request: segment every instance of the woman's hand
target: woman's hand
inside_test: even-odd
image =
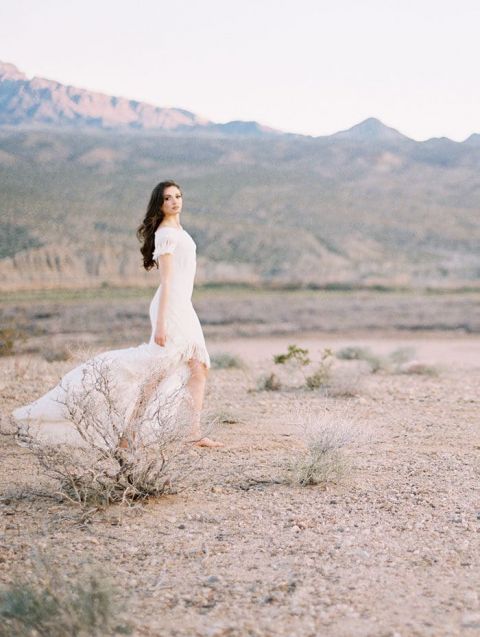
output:
[[[166,327],[164,323],[158,323],[156,327],[156,329],[154,339],[155,343],[163,347],[166,343]]]

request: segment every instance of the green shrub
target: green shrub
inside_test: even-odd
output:
[[[321,362],[316,371],[311,375],[306,377],[305,381],[307,388],[314,390],[324,387],[327,385],[331,377],[331,368],[333,361],[331,349],[325,348],[322,353]]]
[[[311,375],[306,378],[306,384],[307,388],[312,390],[321,388],[326,386],[330,378],[330,370],[322,366],[321,366]]]
[[[275,364],[284,364],[291,361],[301,366],[309,365],[311,361],[308,356],[309,352],[308,349],[304,349],[300,348],[294,344],[288,346],[288,350],[286,354],[274,355],[273,359]]]

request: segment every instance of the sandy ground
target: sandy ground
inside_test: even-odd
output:
[[[28,452],[3,439],[0,475],[0,582],[8,583],[16,569],[28,569],[32,545],[50,551],[55,561],[73,572],[88,560],[104,565],[121,590],[121,595],[137,636],[307,636],[350,637],[474,636],[480,634],[480,409],[480,336],[435,334],[358,336],[306,333],[274,337],[215,339],[210,345],[211,354],[226,352],[239,354],[248,366],[247,370],[227,369],[210,371],[206,404],[212,412],[229,413],[234,423],[224,424],[215,434],[227,445],[222,450],[202,451],[203,463],[188,491],[128,509],[115,506],[96,514],[89,524],[81,525],[76,507],[34,495],[41,484]],[[340,482],[306,488],[282,482],[286,463],[296,447],[297,404],[322,408],[327,400],[319,393],[306,390],[272,392],[252,391],[260,374],[271,367],[271,355],[284,351],[290,342],[308,348],[317,359],[324,347],[367,346],[382,354],[404,346],[415,347],[416,359],[439,368],[439,376],[381,373],[365,375],[356,397],[328,399],[329,410],[341,420],[346,414],[371,436],[345,449],[351,467]],[[46,391],[72,365],[67,361],[49,363],[37,355],[0,358],[2,407],[6,411]]]

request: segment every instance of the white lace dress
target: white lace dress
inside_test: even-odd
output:
[[[150,304],[149,311],[151,326],[150,342],[133,347],[107,351],[94,356],[65,374],[54,388],[30,404],[16,408],[11,414],[21,430],[27,426],[30,435],[48,443],[65,442],[72,444],[83,444],[74,422],[79,398],[101,418],[105,417],[107,422],[112,420],[112,408],[118,427],[125,427],[137,403],[141,388],[154,376],[158,381],[153,400],[157,402],[149,407],[151,413],[158,412],[159,403],[170,409],[175,409],[185,392],[190,372],[188,361],[195,358],[210,368],[210,360],[201,326],[191,300],[196,269],[196,243],[185,230],[171,227],[159,227],[156,232],[153,259],[157,261],[161,254],[171,253],[173,262],[170,292],[166,316],[166,345],[161,347],[154,340],[162,284],[160,283]],[[105,391],[97,391],[108,377],[108,389],[111,407],[104,402]]]

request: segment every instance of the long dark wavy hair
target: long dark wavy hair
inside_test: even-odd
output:
[[[161,209],[164,202],[164,192],[166,188],[173,186],[177,187],[181,191],[181,187],[175,182],[170,180],[161,182],[156,185],[152,192],[145,216],[143,221],[136,231],[136,235],[138,239],[142,244],[140,250],[143,257],[143,266],[148,271],[155,266],[158,268],[158,264],[152,258],[154,249],[155,233],[160,224],[164,218],[164,214]]]

